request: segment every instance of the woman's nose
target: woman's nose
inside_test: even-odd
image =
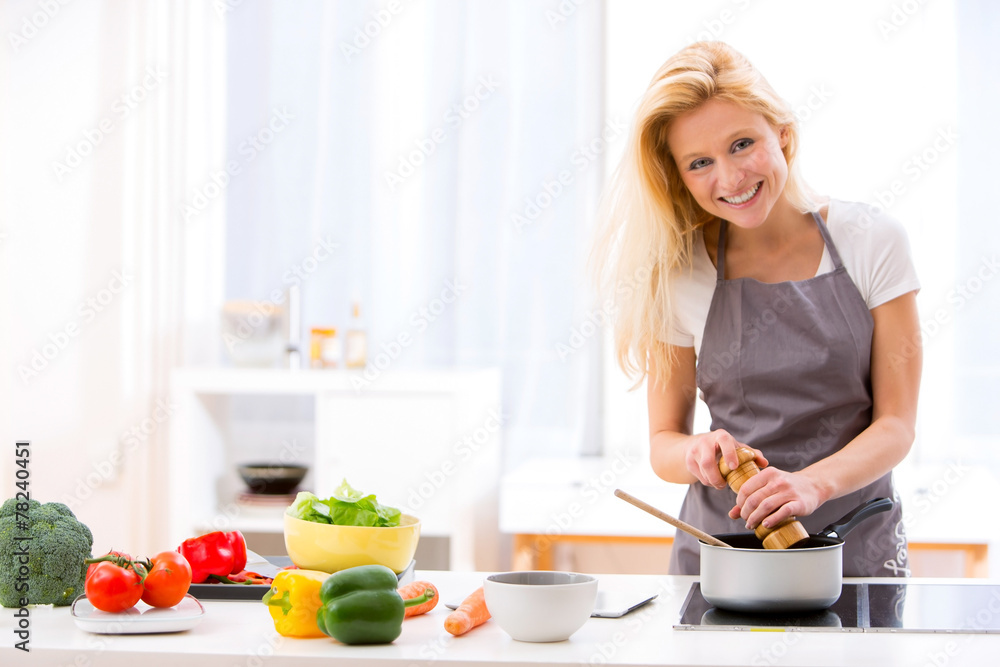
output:
[[[721,188],[726,191],[725,194],[736,194],[733,189],[739,187],[744,178],[744,170],[735,164],[729,161],[724,160],[717,163],[717,167],[718,181]]]

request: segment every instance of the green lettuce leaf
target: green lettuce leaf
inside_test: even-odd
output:
[[[378,503],[375,495],[366,495],[350,486],[345,478],[329,499],[323,500],[308,492],[300,492],[293,503],[286,511],[290,515],[303,520],[339,525],[381,527],[399,526],[401,513],[399,509]]]
[[[329,514],[329,507],[315,495],[309,492],[299,492],[293,502],[286,510],[286,514],[299,519],[321,523],[325,523],[329,524],[333,522]]]

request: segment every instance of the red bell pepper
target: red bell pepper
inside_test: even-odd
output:
[[[223,577],[243,571],[247,561],[246,540],[240,531],[227,532],[217,531],[202,536],[185,540],[177,550],[188,560],[192,568],[192,583],[204,583],[213,575]]]
[[[227,533],[217,531],[186,540],[179,546],[178,550],[188,561],[192,569],[192,583],[204,583],[212,574],[226,576],[233,572],[234,552],[231,539]]]
[[[247,551],[245,538],[239,530],[226,533],[229,538],[234,555],[234,561],[230,574],[240,573],[245,568],[247,560]]]

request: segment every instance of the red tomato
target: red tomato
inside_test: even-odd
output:
[[[153,565],[146,577],[141,599],[152,607],[171,607],[179,603],[188,592],[192,579],[192,569],[186,558],[179,553],[171,551],[164,551],[150,559]]]
[[[132,559],[130,555],[124,552],[113,550],[104,555],[113,555],[121,557],[126,560],[132,561]],[[89,579],[91,575],[96,568],[100,563],[90,563],[84,580]]]
[[[105,561],[98,563],[86,581],[85,586],[85,593],[88,599],[95,608],[108,612],[119,612],[132,608],[138,601],[142,595],[143,589],[139,575],[131,567],[123,568],[114,563]]]

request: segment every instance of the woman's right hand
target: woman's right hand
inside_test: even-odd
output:
[[[672,348],[674,359],[668,382],[647,381],[647,400],[650,430],[650,460],[653,471],[662,479],[671,483],[688,484],[699,482],[710,487],[722,489],[727,486],[718,470],[718,460],[721,453],[734,470],[738,465],[736,448],[747,445],[738,441],[725,430],[694,434],[694,413],[697,394],[696,383],[696,358],[693,347],[676,347]],[[762,469],[768,463],[760,451],[754,450],[758,464]],[[650,371],[655,378],[655,368]]]
[[[688,471],[704,485],[719,489],[726,488],[727,484],[719,471],[718,462],[720,453],[732,470],[738,468],[737,448],[746,447],[755,453],[758,466],[763,469],[767,464],[767,460],[760,451],[738,441],[729,433],[721,428],[714,431],[690,436],[685,451],[685,465]]]

